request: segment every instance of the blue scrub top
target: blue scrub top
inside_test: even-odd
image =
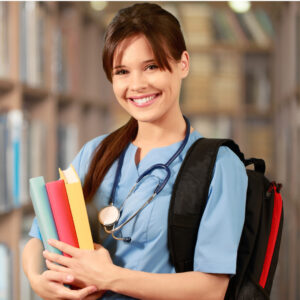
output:
[[[194,270],[208,273],[235,274],[237,251],[245,216],[246,195],[248,180],[245,168],[242,162],[228,147],[222,146],[219,150],[209,191],[208,201],[199,228],[194,258]],[[183,160],[190,146],[202,136],[195,129],[190,135],[187,144],[182,152],[171,165],[171,177],[164,188],[135,218],[115,234],[118,236],[131,237],[131,242],[116,241],[109,235],[102,236],[103,244],[109,251],[115,264],[129,269],[155,273],[175,273],[175,268],[170,262],[169,251],[167,245],[168,214],[173,185]],[[114,205],[120,207],[139,176],[143,172],[152,165],[159,163],[166,163],[180,145],[182,141],[163,147],[151,149],[144,158],[136,166],[135,161],[136,146],[130,143],[125,155],[119,183],[116,191]],[[165,178],[165,171],[156,168],[152,174],[141,181],[132,195],[127,199],[118,224],[121,224],[136,212],[152,194],[158,183]],[[85,144],[75,158],[72,163],[78,173],[82,183],[88,168],[90,160],[95,149],[107,135],[102,135]],[[98,210],[108,205],[117,167],[117,161],[115,161],[106,175],[94,198],[94,203]],[[33,237],[41,238],[36,218],[29,234]],[[128,297],[108,292],[103,299],[128,299]]]

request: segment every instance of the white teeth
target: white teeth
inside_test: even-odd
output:
[[[149,102],[150,101],[154,99],[155,97],[155,95],[153,95],[148,97],[137,99],[132,99],[134,102],[142,104],[143,103]]]

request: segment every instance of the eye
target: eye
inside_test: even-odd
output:
[[[155,64],[151,64],[147,66],[146,69],[153,70],[158,68],[159,67]]]
[[[124,75],[128,73],[128,71],[124,69],[119,69],[115,71],[114,74],[115,75]]]

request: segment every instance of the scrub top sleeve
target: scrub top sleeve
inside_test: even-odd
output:
[[[34,217],[31,228],[29,232],[29,236],[33,238],[37,238],[41,240],[42,240],[41,234],[39,228],[38,224],[37,219],[38,218]]]
[[[246,195],[247,191],[248,179],[244,165],[232,150],[225,146],[221,146],[219,150],[216,162],[214,169],[213,178],[210,185],[207,203],[199,228],[198,233],[194,256],[194,271],[199,271],[207,273],[235,274],[236,270],[236,265],[237,251],[244,223],[245,215]]]

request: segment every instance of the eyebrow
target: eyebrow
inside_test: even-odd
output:
[[[146,64],[150,62],[155,62],[155,60],[153,59],[148,59],[150,60],[143,61],[142,64]],[[114,67],[113,68],[113,69],[117,69],[127,67],[124,65],[118,65]]]

